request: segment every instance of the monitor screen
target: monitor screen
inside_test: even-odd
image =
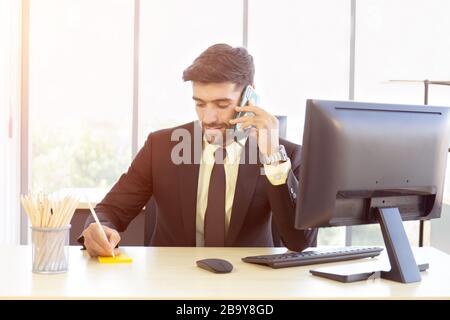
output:
[[[376,223],[375,213],[379,207],[397,207],[403,220],[411,220],[435,218],[440,216],[450,133],[449,116],[449,109],[444,107],[371,103],[343,101],[307,100],[305,123],[302,150],[302,164],[300,170],[295,226],[299,229],[314,227],[337,226]]]

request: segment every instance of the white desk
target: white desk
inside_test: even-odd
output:
[[[77,247],[71,247],[69,269],[68,273],[56,275],[41,275],[31,273],[31,249],[26,246],[2,246],[0,250],[2,261],[0,265],[0,299],[93,299],[103,298],[114,299],[279,299],[343,299],[348,298],[363,299],[367,298],[384,299],[450,299],[450,256],[436,249],[428,247],[414,249],[417,263],[429,261],[430,269],[422,275],[422,281],[418,283],[404,284],[378,279],[345,284],[314,276],[308,272],[312,268],[345,265],[356,267],[363,265],[375,269],[387,262],[385,254],[371,260],[366,259],[322,265],[276,269],[242,262],[240,258],[250,255],[283,252],[283,249],[263,248],[169,248],[125,247],[121,249],[135,260],[130,264],[100,264]],[[199,259],[217,257],[226,259],[234,265],[234,272],[227,274],[215,274],[196,267],[195,261]]]

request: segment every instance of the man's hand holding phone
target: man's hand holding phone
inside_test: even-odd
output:
[[[274,153],[278,152],[279,148],[279,126],[278,119],[258,106],[254,105],[252,100],[250,99],[247,106],[236,106],[235,108],[236,112],[250,112],[254,115],[246,115],[230,120],[230,124],[235,125],[239,123],[242,130],[252,127],[250,134],[256,136],[258,140],[258,146],[262,154],[269,156]]]

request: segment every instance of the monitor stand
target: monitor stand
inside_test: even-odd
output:
[[[342,275],[312,270],[311,273],[315,275],[343,282],[350,282],[379,277],[393,281],[404,283],[411,283],[421,281],[420,271],[426,271],[430,265],[426,264],[417,265],[405,231],[402,222],[401,216],[398,208],[377,208],[376,217],[380,224],[389,260],[391,267],[391,271],[377,271],[366,273],[355,274],[342,276]]]

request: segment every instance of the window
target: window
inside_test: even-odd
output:
[[[401,0],[393,2],[388,0],[346,1],[323,0],[313,1],[281,0],[233,0],[227,1],[195,0],[139,1],[139,34],[134,33],[134,1],[104,0],[42,0],[31,2],[30,15],[29,90],[32,190],[54,191],[64,188],[93,188],[107,190],[127,168],[131,159],[132,131],[138,129],[137,146],[142,146],[148,134],[153,131],[182,124],[196,119],[190,84],[182,82],[182,73],[203,50],[215,43],[228,43],[234,46],[243,45],[244,36],[256,65],[255,84],[263,107],[273,114],[287,116],[287,139],[302,144],[305,104],[307,98],[345,100],[349,98],[351,61],[350,38],[352,31],[356,32],[354,100],[421,104],[423,100],[423,83],[392,83],[390,79],[421,80],[448,80],[450,41],[447,34],[450,26],[447,16],[450,6],[447,0]],[[374,244],[382,242],[378,225],[353,227],[353,244]],[[320,229],[319,245],[344,245],[345,227]],[[133,98],[133,66],[135,56],[139,57],[138,74],[138,127],[132,128]],[[449,105],[450,87],[430,86],[429,103]],[[405,222],[411,242],[417,244],[418,222]],[[356,30],[351,30],[351,3],[356,3]],[[133,42],[138,35],[139,53],[135,55]],[[450,188],[446,187],[445,202],[450,202]],[[248,13],[243,11],[244,3],[248,3]],[[450,184],[448,172],[446,186]]]
[[[110,187],[127,167],[131,158],[131,130],[133,51],[133,1],[87,0],[76,1],[64,0],[42,0],[30,3],[30,55],[29,98],[31,134],[31,160],[32,188],[36,191],[52,192],[63,188],[103,188]]]
[[[443,0],[435,0],[427,1],[419,0],[407,1],[370,0],[357,3],[356,36],[356,76],[355,99],[359,100],[401,103],[422,104],[424,100],[423,83],[393,83],[388,81],[397,79],[406,80],[448,80],[450,62],[448,58],[450,54],[450,41],[447,34],[450,29],[450,21],[447,16],[450,9],[450,2]],[[450,90],[446,87],[430,86],[429,103],[448,105],[450,100]]]
[[[450,2],[443,0],[421,1],[422,0],[406,1],[369,0],[357,3],[356,34],[356,72],[355,99],[359,100],[398,103],[423,104],[424,98],[423,83],[415,83],[389,82],[389,80],[448,80],[450,65],[450,41],[447,34],[450,29],[450,21],[447,16],[450,9]],[[361,244],[369,242],[379,242],[381,235],[378,226],[354,227],[353,238],[355,244]],[[429,104],[444,105],[450,105],[450,87],[430,86],[429,99]],[[404,223],[410,242],[414,245],[418,245],[418,238],[419,222],[413,221]],[[448,200],[450,189],[446,187],[446,197]],[[447,169],[447,184],[450,179]]]
[[[331,0],[309,1],[285,0],[281,1],[259,0],[250,2],[249,11],[249,51],[254,56],[256,69],[255,76],[256,89],[261,97],[261,106],[273,114],[287,116],[287,138],[292,141],[301,144],[302,140],[306,99],[310,98],[321,99],[348,99],[349,73],[350,15],[349,1],[344,2]],[[345,227],[320,229],[318,242],[322,245],[344,245]]]
[[[182,79],[183,70],[189,66],[198,55],[208,47],[217,43],[227,43],[234,46],[242,45],[242,0],[221,1],[202,0],[198,1],[168,0],[159,2],[149,1],[141,1],[140,16],[140,37],[139,120],[139,146],[143,145],[149,133],[159,129],[180,125],[197,119],[190,83],[184,83]]]

